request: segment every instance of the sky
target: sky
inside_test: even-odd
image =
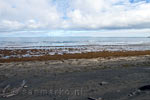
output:
[[[15,36],[13,37],[20,36],[30,37],[51,36],[87,36],[98,37],[96,36],[105,37],[143,37],[150,36],[150,0],[0,0],[0,37]]]

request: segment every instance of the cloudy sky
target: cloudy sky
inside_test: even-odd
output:
[[[133,37],[144,36],[150,36],[150,0],[0,0],[0,36],[104,36],[102,37],[109,36],[129,36]]]

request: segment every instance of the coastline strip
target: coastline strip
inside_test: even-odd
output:
[[[72,54],[56,55],[58,54],[54,55],[46,55],[34,57],[25,57],[21,58],[13,57],[15,58],[2,59],[1,57],[0,62],[1,63],[14,62],[29,61],[40,61],[55,60],[60,60],[75,59],[87,59],[96,58],[103,57],[101,58],[112,57],[122,57],[135,56],[146,55],[150,55],[150,50],[146,50],[148,51],[106,51],[96,52],[80,53]]]

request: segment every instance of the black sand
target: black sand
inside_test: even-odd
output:
[[[100,100],[149,100],[150,96],[150,90],[143,91],[132,96],[128,96],[135,91],[140,87],[146,85],[150,85],[150,65],[149,56],[145,57],[139,57],[138,60],[133,59],[127,60],[128,59],[119,58],[116,60],[111,59],[102,61],[99,61],[101,63],[95,63],[95,60],[89,64],[85,64],[67,63],[65,62],[72,62],[67,60],[62,62],[57,61],[49,62],[41,62],[40,61],[41,65],[36,62],[30,62],[6,63],[1,63],[0,68],[0,89],[2,90],[6,85],[10,84],[10,90],[19,87],[23,79],[27,81],[27,87],[23,89],[20,93],[14,96],[8,98],[0,97],[0,100],[90,100],[90,98],[103,98]],[[103,66],[102,62],[105,64],[105,67],[101,67]],[[135,64],[130,63],[131,60]],[[117,67],[117,62],[118,64],[119,67]],[[92,67],[96,66],[98,67]]]

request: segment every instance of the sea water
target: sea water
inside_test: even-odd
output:
[[[93,48],[95,51],[95,47],[97,49],[107,48],[111,49],[116,49],[118,48],[128,50],[128,49],[131,50],[150,50],[150,38],[146,38],[128,37],[123,38],[115,37],[109,37],[105,38],[101,37],[4,37],[6,38],[2,37],[0,39],[0,49],[42,49],[40,48],[48,49],[52,47],[61,48],[71,47],[74,48],[81,48],[79,47],[90,48],[88,49]],[[128,47],[130,48],[125,48]]]
[[[90,51],[105,50],[150,50],[150,38],[146,38],[128,37],[121,38],[117,37],[106,37],[108,38],[100,37],[4,37],[6,38],[2,37],[0,39],[0,49],[43,49],[60,48],[85,48],[85,49]]]
[[[90,52],[109,51],[139,51],[150,50],[150,38],[129,38],[109,37],[105,38],[99,37],[9,37],[5,38],[0,38],[0,50],[11,50],[12,54],[13,55],[5,54],[0,54],[0,59],[14,57],[18,57],[20,58],[25,57],[42,56],[46,54],[47,55],[53,55],[57,54],[61,55],[66,54],[85,53]],[[24,48],[27,52],[24,54],[15,54],[16,50],[24,50]],[[37,49],[37,51],[32,51],[32,49]]]

